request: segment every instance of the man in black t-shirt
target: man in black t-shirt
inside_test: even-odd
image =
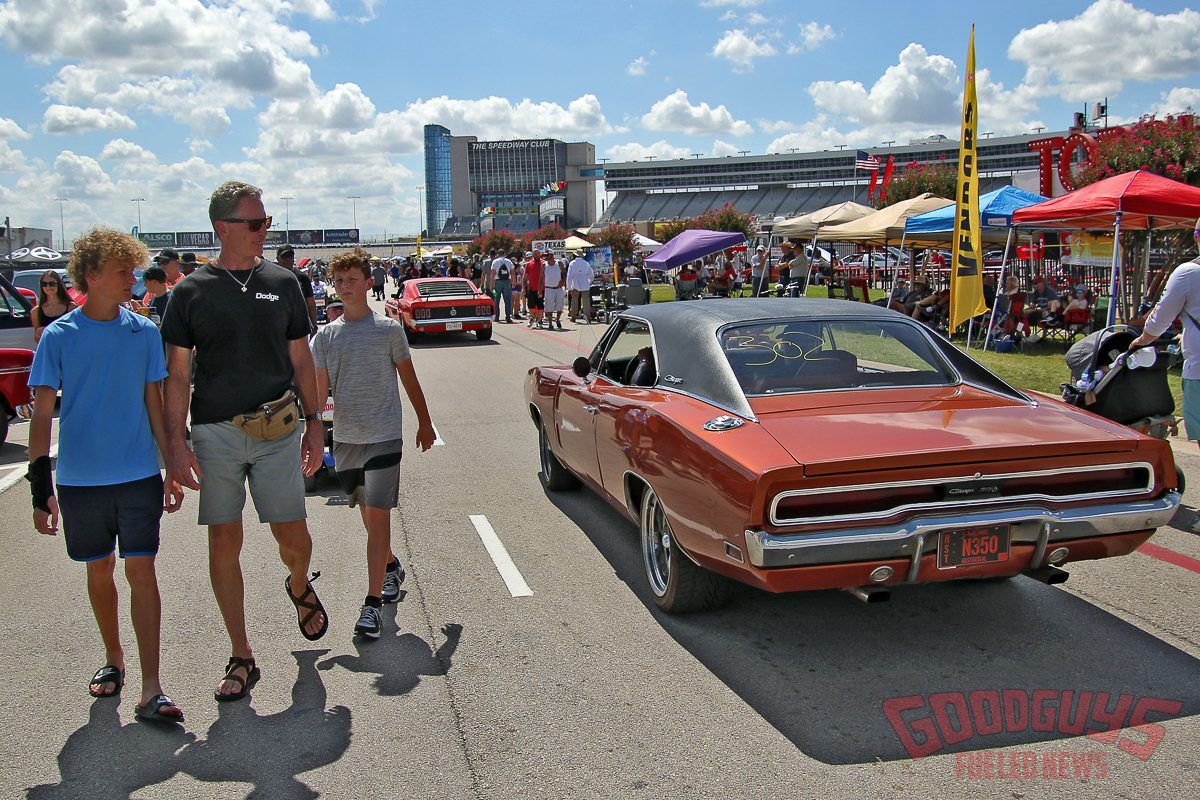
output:
[[[171,470],[185,487],[200,491],[199,523],[208,526],[210,580],[231,641],[232,654],[215,694],[218,702],[244,698],[259,676],[247,634],[240,555],[243,537],[242,518],[247,480],[260,521],[269,523],[288,573],[283,585],[296,608],[301,632],[309,641],[323,636],[328,620],[308,578],[312,544],[306,522],[303,478],[320,468],[324,447],[324,433],[317,404],[315,370],[308,342],[311,321],[295,272],[262,259],[262,246],[271,222],[261,201],[261,190],[241,182],[226,182],[213,193],[208,214],[222,246],[218,257],[175,287],[161,329],[169,349],[165,401]],[[284,398],[295,388],[306,422],[278,438],[265,441],[233,423],[233,419]],[[194,394],[191,398],[192,450],[185,439],[193,349],[195,353]],[[281,408],[279,415],[297,415],[295,404]]]
[[[308,274],[295,268],[295,254],[292,245],[284,244],[277,249],[276,262],[281,266],[292,271],[299,282],[308,310],[312,331],[316,331],[318,327],[317,318],[317,312],[312,281]]]

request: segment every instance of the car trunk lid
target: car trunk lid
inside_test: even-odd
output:
[[[1134,431],[1098,418],[1085,418],[1052,402],[1040,401],[1032,404],[967,386],[948,387],[891,389],[845,392],[818,392],[751,398],[751,404],[763,428],[804,467],[805,475],[815,476],[910,467],[990,462],[1020,458],[1037,459],[1068,455],[1133,452],[1137,445]]]

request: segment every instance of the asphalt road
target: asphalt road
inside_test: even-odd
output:
[[[67,560],[61,541],[33,533],[24,481],[0,494],[1,606],[7,619],[0,668],[7,684],[0,738],[0,796],[47,798],[616,798],[1200,797],[1200,616],[1200,578],[1179,555],[1200,560],[1200,537],[1190,529],[1200,507],[1200,449],[1179,442],[1178,461],[1194,484],[1174,525],[1154,535],[1155,553],[1074,565],[1069,583],[1053,587],[1028,579],[904,588],[886,604],[868,606],[839,591],[776,596],[746,590],[720,613],[669,618],[652,607],[644,582],[635,528],[589,491],[547,494],[539,479],[535,431],[522,407],[522,382],[528,366],[567,362],[596,341],[602,326],[575,326],[550,334],[501,324],[488,344],[467,335],[425,340],[413,354],[443,444],[404,456],[402,506],[393,518],[394,546],[408,572],[403,601],[387,609],[384,638],[364,645],[350,637],[365,588],[365,539],[357,516],[328,482],[307,500],[320,594],[332,617],[330,633],[316,644],[299,637],[270,533],[249,511],[244,561],[251,635],[264,677],[248,702],[218,705],[211,698],[227,657],[227,641],[208,585],[205,534],[195,523],[195,496],[164,522],[158,568],[164,601],[163,673],[166,690],[186,709],[186,727],[166,730],[133,721],[137,682],[132,632],[123,608],[131,682],[122,699],[91,701],[86,682],[103,661],[79,566]],[[1049,692],[1050,708],[1106,693],[1109,710],[1134,703],[1154,725],[1105,741],[1052,731],[963,729],[951,709],[966,695],[992,690],[1019,706]],[[471,516],[485,516],[531,593],[512,595]],[[23,462],[24,425],[0,453],[0,484],[10,464]],[[932,723],[936,752],[914,760],[904,744],[918,745]]]

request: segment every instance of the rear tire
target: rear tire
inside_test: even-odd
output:
[[[579,479],[562,465],[560,460],[553,454],[548,443],[548,436],[543,423],[538,422],[541,471],[546,488],[552,491],[560,491],[577,489],[580,485]]]
[[[477,329],[475,332],[477,339],[481,341],[486,341],[492,339],[492,326],[485,328]]]
[[[418,333],[415,331],[405,327],[405,336],[408,343],[411,344],[415,343],[418,337]]]
[[[311,476],[304,476],[304,486],[305,492],[310,494],[316,491],[320,474],[320,469],[319,471]]]
[[[10,412],[7,406],[4,402],[0,402],[0,446],[6,442],[10,427]]]
[[[641,500],[640,527],[644,569],[655,605],[667,613],[684,613],[713,610],[727,605],[732,593],[732,582],[727,578],[697,565],[681,551],[674,537],[662,505],[653,490],[647,486]]]

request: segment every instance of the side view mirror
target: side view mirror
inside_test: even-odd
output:
[[[579,378],[586,378],[590,372],[590,360],[585,356],[579,356],[572,362],[572,370]]]

